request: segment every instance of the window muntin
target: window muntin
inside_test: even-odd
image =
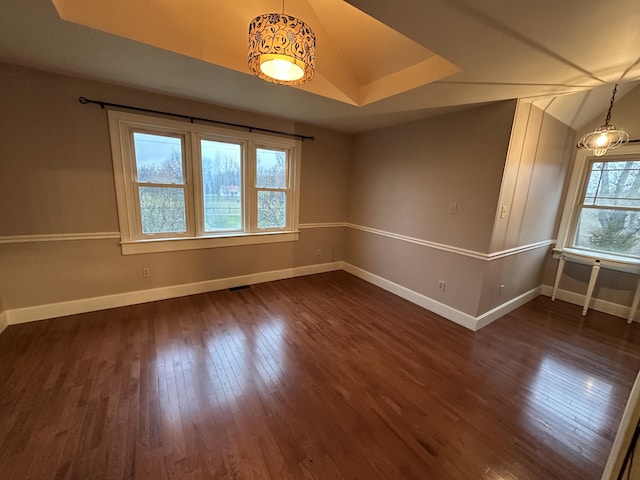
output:
[[[640,258],[640,157],[627,157],[612,156],[606,160],[591,158],[587,165],[581,197],[576,211],[572,246],[580,249],[630,257]]]
[[[109,118],[123,253],[140,253],[297,240],[299,170],[301,142],[297,140],[175,121],[123,112],[109,111]]]

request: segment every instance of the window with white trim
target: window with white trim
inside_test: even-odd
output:
[[[640,146],[629,145],[603,157],[594,157],[582,152],[578,153],[560,230],[559,246],[573,248],[585,251],[610,255],[621,258],[640,258]]]
[[[123,253],[128,254],[298,240],[298,222],[299,180],[301,141],[292,139],[182,122],[110,110],[109,121]]]

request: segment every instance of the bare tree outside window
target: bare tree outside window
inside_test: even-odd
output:
[[[282,228],[286,226],[287,197],[286,190],[288,186],[287,175],[287,153],[282,151],[262,149],[257,149],[256,176],[258,215],[257,221],[259,229]]]
[[[592,250],[632,256],[640,256],[640,160],[597,162],[592,164],[582,207],[576,229],[575,246]]]
[[[185,209],[184,191],[182,189],[170,188],[144,187],[139,187],[141,217],[143,233],[148,234],[173,232],[180,233],[186,232]]]

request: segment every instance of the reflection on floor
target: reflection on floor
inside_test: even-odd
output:
[[[629,392],[640,365],[640,325],[594,312],[582,319],[579,307],[541,297],[478,332],[471,332],[342,271],[258,285],[239,291],[224,291],[10,327],[0,336],[0,476],[1,480],[46,479],[252,479],[349,480],[353,479],[512,480],[599,480]]]
[[[610,410],[614,385],[605,378],[599,378],[578,366],[568,364],[549,356],[544,356],[538,370],[530,386],[531,393],[527,399],[528,408],[524,411],[531,423],[544,430],[546,437],[562,442],[570,448],[574,448],[577,452],[589,456],[594,454],[590,451],[596,446],[605,447],[600,438],[610,430]]]

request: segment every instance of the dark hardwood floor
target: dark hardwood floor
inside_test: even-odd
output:
[[[526,480],[599,479],[640,362],[640,325],[592,311],[582,320],[579,307],[540,297],[475,334],[342,271],[257,285],[246,289],[218,292],[9,327],[0,337],[0,479],[29,479],[448,479]]]

